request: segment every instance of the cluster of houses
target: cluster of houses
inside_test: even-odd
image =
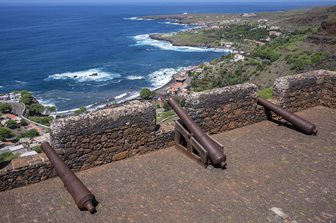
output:
[[[189,92],[189,88],[191,81],[191,80],[188,74],[189,71],[193,71],[199,68],[196,66],[191,66],[193,67],[188,67],[180,71],[173,76],[173,81],[171,85],[167,88],[166,92],[167,94],[180,95],[187,95]]]
[[[7,126],[7,122],[10,120],[16,122],[18,127],[15,131],[19,133],[28,131],[34,129],[39,132],[40,136],[32,138],[22,138],[18,140],[14,137],[5,139],[4,142],[0,141],[0,155],[4,153],[10,152],[16,155],[19,155],[19,157],[37,154],[38,153],[32,149],[39,147],[43,142],[48,141],[50,137],[48,133],[42,128],[36,125],[31,123],[25,126],[22,126],[22,118],[10,113],[0,114],[0,126]],[[21,97],[21,93],[11,92],[10,93],[0,94],[0,102],[19,102]]]
[[[4,94],[0,94],[0,101],[4,101],[19,102],[21,95],[20,93],[11,92],[11,93]]]
[[[29,124],[29,125],[23,127],[22,125],[19,130],[27,131],[33,129],[37,130],[40,134],[42,136],[38,136],[33,138],[22,138],[17,141],[16,137],[4,140],[4,142],[0,141],[0,155],[6,153],[11,153],[20,157],[21,157],[38,154],[36,153],[39,153],[33,150],[34,148],[38,148],[43,142],[48,141],[50,137],[48,133],[44,132],[43,129],[33,124]],[[21,125],[21,122],[22,118],[12,114],[7,113],[9,114],[4,114],[0,116],[0,126],[6,126],[6,123],[10,120],[14,121],[19,125]]]

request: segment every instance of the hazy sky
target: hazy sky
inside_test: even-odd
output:
[[[123,3],[127,2],[140,3],[148,2],[149,3],[162,3],[177,2],[181,3],[186,2],[186,3],[195,2],[205,2],[203,3],[212,2],[251,2],[249,3],[258,2],[327,2],[336,3],[336,0],[294,0],[296,1],[290,0],[0,0],[0,3],[13,4],[17,3],[28,4],[32,3],[35,4],[39,3],[40,4],[66,4],[70,3],[72,4],[76,3],[80,4],[87,4],[108,3]]]

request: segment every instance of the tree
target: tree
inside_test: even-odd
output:
[[[20,124],[22,126],[28,126],[30,124],[26,123],[28,122],[23,119],[21,119]]]
[[[153,98],[155,96],[155,92],[153,92],[149,89],[147,88],[143,88],[140,92],[140,97],[145,100],[149,100]]]
[[[12,109],[11,105],[8,103],[1,103],[0,101],[0,112],[6,113],[10,113]]]
[[[24,103],[26,105],[31,105],[33,103],[34,99],[31,93],[27,91],[21,91],[21,95],[20,102]]]
[[[35,104],[31,104],[29,107],[29,111],[30,115],[40,115],[44,112],[45,108],[44,106],[38,103],[33,103]]]
[[[11,129],[15,129],[19,127],[18,123],[16,121],[12,120],[8,120],[6,123],[6,126]]]
[[[57,112],[56,111],[56,107],[54,106],[46,106],[45,109],[46,112],[50,114],[51,113]]]
[[[32,138],[36,136],[39,136],[40,135],[38,131],[36,129],[32,129],[30,130],[29,130],[25,132],[20,135],[19,135],[18,139],[23,138]]]
[[[10,130],[6,128],[0,127],[0,141],[2,141],[6,139],[6,138],[10,138],[14,136],[14,135]]]
[[[82,106],[77,110],[75,111],[74,112],[75,115],[79,115],[86,112],[87,111],[86,107]]]

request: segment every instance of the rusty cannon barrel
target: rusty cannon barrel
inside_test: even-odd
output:
[[[70,169],[65,163],[57,154],[53,148],[51,147],[49,143],[45,142],[41,146],[44,152],[47,156],[53,165],[58,175],[61,179],[63,181],[64,185],[73,198],[78,208],[82,210],[89,210],[92,214],[96,212],[95,206],[97,202],[96,201],[94,196],[80,180]]]
[[[179,104],[178,102],[171,97],[168,100],[168,102],[185,125],[188,130],[192,133],[194,138],[207,150],[208,154],[209,157],[213,165],[216,167],[224,168],[226,165],[225,160],[226,162],[226,157],[223,153],[222,150],[219,145],[210,138],[192,119],[187,113]]]
[[[290,112],[289,112],[267,100],[266,100],[259,97],[257,99],[257,103],[262,106],[272,111],[279,116],[280,116],[292,124],[305,133],[310,135],[313,134],[317,134],[317,130],[315,125],[296,115]]]

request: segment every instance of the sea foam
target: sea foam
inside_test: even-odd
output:
[[[228,49],[214,48],[192,47],[186,46],[173,46],[171,42],[165,41],[152,39],[149,34],[143,34],[145,35],[140,35],[133,37],[136,41],[136,46],[142,46],[144,45],[156,47],[161,49],[162,50],[167,50],[183,52],[210,52],[227,53],[232,51]]]
[[[174,74],[175,74],[183,68],[180,67],[178,68],[165,68],[161,69],[149,74],[148,76],[150,81],[151,81],[153,88],[151,89],[156,89],[161,87],[168,83],[172,78]]]
[[[71,72],[67,72],[59,74],[55,74],[51,75],[46,79],[49,80],[68,80],[66,79],[74,80],[78,82],[85,82],[92,81],[101,82],[111,80],[120,77],[120,74],[106,72],[101,69],[97,68],[98,69],[91,69],[84,71]]]
[[[151,21],[155,19],[146,19],[139,17],[127,17],[122,19],[127,20],[143,21]]]
[[[135,75],[130,75],[126,77],[126,79],[131,80],[139,80],[144,79],[144,77]]]

